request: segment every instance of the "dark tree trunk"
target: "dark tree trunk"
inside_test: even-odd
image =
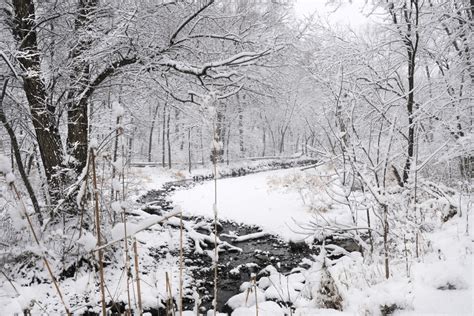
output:
[[[192,165],[192,160],[191,143],[191,131],[192,127],[188,128],[188,169],[189,173],[191,173]]]
[[[117,172],[115,164],[118,158],[119,137],[121,133],[119,128],[120,124],[120,117],[116,117],[116,124],[114,141],[112,159],[112,174],[110,178],[115,179]],[[112,200],[115,200],[115,191],[113,185],[111,188],[111,196]]]
[[[88,153],[88,129],[89,125],[88,118],[88,109],[89,99],[80,97],[81,92],[90,84],[90,76],[89,65],[83,56],[84,52],[90,49],[92,42],[88,33],[92,31],[91,27],[94,17],[98,0],[79,0],[78,16],[75,21],[75,30],[79,39],[78,43],[71,52],[71,57],[73,66],[73,70],[70,81],[73,85],[68,92],[67,103],[68,127],[68,133],[66,146],[68,154],[76,159],[74,167],[78,173],[86,166]]]
[[[168,152],[168,166],[170,170],[172,168],[171,155],[171,151],[170,132],[170,126],[171,112],[169,109],[168,113],[166,131],[167,144]]]
[[[262,153],[262,157],[265,157],[266,151],[266,130],[267,129],[263,128],[263,133],[262,137],[263,136],[262,140],[263,146]]]
[[[407,157],[404,168],[403,173],[403,183],[406,184],[408,180],[411,168],[412,160],[414,155],[415,137],[415,127],[413,118],[414,104],[414,86],[415,56],[415,52],[409,49],[408,52],[409,59],[408,70],[408,83],[409,89],[407,101],[408,127],[408,136]]]
[[[75,158],[74,168],[79,174],[86,165],[88,152],[88,129],[89,125],[88,118],[88,102],[84,100],[82,102],[70,104],[67,112],[68,120],[67,149],[68,154]]]
[[[227,130],[227,132],[225,146],[224,145],[226,152],[226,162],[228,166],[230,163],[229,153],[230,145],[229,147],[230,141],[231,132],[230,128],[230,124],[229,123]]]
[[[151,124],[149,135],[148,154],[148,162],[151,162],[152,160],[152,154],[153,136],[154,129],[156,122],[156,118],[158,113],[159,107],[159,105],[158,104],[155,108],[153,115],[153,118]]]
[[[22,69],[22,74],[24,89],[31,113],[32,121],[36,134],[40,153],[48,183],[52,191],[56,191],[61,181],[59,173],[62,166],[63,152],[59,131],[57,127],[54,113],[56,108],[47,105],[47,100],[45,86],[40,76],[41,70],[40,52],[38,48],[35,15],[35,7],[32,0],[12,0],[14,15],[13,34],[20,45],[18,49],[21,53],[17,57]]]
[[[397,28],[407,52],[408,72],[408,91],[407,104],[408,126],[407,153],[407,157],[403,171],[402,180],[405,185],[408,180],[414,155],[415,137],[415,123],[413,117],[415,103],[414,98],[416,60],[419,38],[418,28],[419,14],[418,0],[413,0],[409,4],[405,3],[400,14],[400,19],[404,19],[406,26],[406,30],[403,30],[393,6],[389,8],[393,23]]]
[[[279,147],[279,153],[281,154],[283,153],[285,149],[284,147],[285,143],[286,129],[283,131],[281,131],[281,135]]]

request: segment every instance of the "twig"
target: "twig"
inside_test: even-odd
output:
[[[180,250],[179,257],[180,255],[179,262],[180,266],[179,275],[179,315],[182,316],[183,306],[182,307],[183,301],[183,254],[183,222],[182,211],[180,214]]]
[[[103,259],[103,252],[101,246],[101,240],[100,219],[99,198],[98,193],[97,182],[96,169],[94,149],[91,148],[90,153],[90,157],[92,164],[93,180],[93,184],[95,204],[95,216],[97,237],[98,255],[99,266],[100,286],[101,297],[102,315],[106,316],[106,312],[105,293],[104,285],[105,281],[104,282]]]
[[[252,276],[253,285],[255,293],[255,302],[256,312],[256,316],[260,315],[259,314],[258,301],[257,285],[256,280],[256,276],[254,273]]]
[[[167,309],[167,315],[169,315],[171,310],[171,314],[174,316],[176,314],[174,313],[173,300],[172,289],[171,284],[169,278],[168,272],[165,272],[166,287],[167,293],[168,291]]]
[[[138,303],[138,307],[139,311],[138,312],[140,316],[142,315],[143,311],[142,305],[141,290],[140,280],[139,269],[138,253],[137,246],[137,242],[135,238],[134,239],[133,243],[134,255],[135,271],[136,277],[137,289]]]
[[[0,270],[0,272],[6,279],[12,287],[18,296],[19,295],[20,295],[19,291],[17,289],[10,278],[9,278],[3,270]]]
[[[127,224],[125,210],[123,210],[123,214],[124,234],[124,242],[125,262],[124,262],[126,274],[127,291],[128,309],[129,310],[125,309],[126,315],[131,315],[131,309],[130,288],[130,277],[131,275],[129,251],[128,247],[127,230]]]
[[[214,264],[214,300],[213,298],[214,316],[218,315],[217,314],[217,310],[218,280],[218,235],[217,223],[218,219],[217,198],[218,194],[217,193],[217,179],[218,175],[217,171],[218,149],[216,145],[218,142],[218,138],[216,128],[216,124],[214,121],[214,138],[213,147],[214,155],[213,159],[214,173],[214,202],[213,206],[214,216],[214,243],[215,245],[213,262]]]

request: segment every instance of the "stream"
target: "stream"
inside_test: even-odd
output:
[[[261,232],[261,228],[231,221],[219,221],[219,239],[241,249],[241,251],[224,251],[219,253],[218,268],[218,292],[217,307],[218,311],[231,314],[232,310],[226,303],[232,296],[240,293],[239,289],[241,284],[251,279],[252,274],[257,274],[268,265],[272,265],[282,274],[290,273],[294,268],[301,267],[303,259],[319,253],[319,244],[309,245],[305,243],[287,243],[277,236],[267,234],[262,237],[239,242],[234,241],[233,236],[241,236]],[[214,273],[211,259],[207,254],[196,254],[193,247],[187,247],[185,254],[185,260],[186,270],[190,273],[193,280],[192,287],[199,295],[201,302],[199,310],[202,314],[212,309]],[[145,204],[144,210],[149,213],[161,215],[174,208],[169,198],[172,191],[188,189],[201,182],[212,179],[208,177],[196,177],[192,179],[165,183],[162,188],[157,190],[151,190],[138,201]],[[355,241],[351,239],[334,240],[330,235],[327,240],[349,251],[358,251],[359,247]],[[212,219],[192,216],[182,220],[194,223],[203,223],[212,224]],[[183,303],[186,310],[193,310],[195,303],[191,295],[186,295]],[[151,310],[152,315],[165,315],[164,310]],[[249,172],[234,174],[230,173],[228,177],[244,175]],[[207,250],[212,250],[214,246],[210,245]],[[207,231],[198,231],[202,233],[210,233]],[[188,293],[194,290],[187,288]]]

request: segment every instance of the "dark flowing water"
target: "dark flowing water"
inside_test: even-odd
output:
[[[218,292],[217,307],[220,312],[231,312],[230,308],[225,305],[229,298],[240,293],[239,287],[243,282],[250,281],[252,273],[256,274],[269,265],[276,267],[280,273],[287,273],[298,266],[302,259],[316,253],[316,248],[311,249],[307,246],[303,247],[291,247],[285,242],[275,236],[267,235],[261,238],[249,240],[242,242],[233,242],[232,238],[224,237],[220,237],[221,241],[226,241],[241,249],[241,252],[231,251],[227,251],[219,253],[218,274]],[[214,269],[203,269],[203,267],[212,267],[212,260],[207,255],[197,255],[192,252],[186,254],[188,260],[187,265],[195,281],[195,285],[199,292],[202,299],[202,307],[204,311],[210,309],[213,297],[213,291]],[[228,221],[221,222],[222,229],[221,234],[235,233],[241,236],[262,231],[259,227],[240,224]],[[188,302],[193,306],[194,302]]]

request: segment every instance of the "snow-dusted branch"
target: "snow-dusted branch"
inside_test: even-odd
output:
[[[192,65],[186,64],[182,62],[171,59],[165,57],[157,62],[158,65],[170,67],[182,73],[193,75],[200,77],[200,76],[207,75],[207,71],[211,69],[227,66],[228,67],[243,65],[248,65],[254,61],[262,57],[269,55],[274,49],[265,49],[258,52],[242,52],[221,60],[212,62],[205,63],[202,65]]]
[[[93,79],[89,85],[83,90],[79,97],[80,100],[83,101],[89,99],[97,87],[103,82],[110,77],[120,68],[137,63],[139,60],[137,56],[133,56],[128,58],[122,58],[119,60],[114,62],[107,67]]]
[[[170,44],[171,46],[176,43],[175,42],[177,37],[182,30],[193,20],[202,12],[214,3],[214,0],[209,0],[209,2],[208,2],[198,10],[189,16],[179,25],[177,29],[172,35],[170,38]]]
[[[19,79],[19,76],[16,71],[14,67],[4,52],[0,50],[0,55],[7,65],[12,72],[14,74],[15,78]]]
[[[155,225],[163,222],[173,217],[177,216],[182,212],[180,211],[175,211],[167,215],[157,218],[154,216],[146,219],[137,225],[133,231],[128,230],[126,238],[130,238],[137,234],[138,233]],[[125,234],[121,237],[113,240],[92,250],[92,252],[96,252],[100,250],[104,249],[112,245],[121,241],[125,238]]]

